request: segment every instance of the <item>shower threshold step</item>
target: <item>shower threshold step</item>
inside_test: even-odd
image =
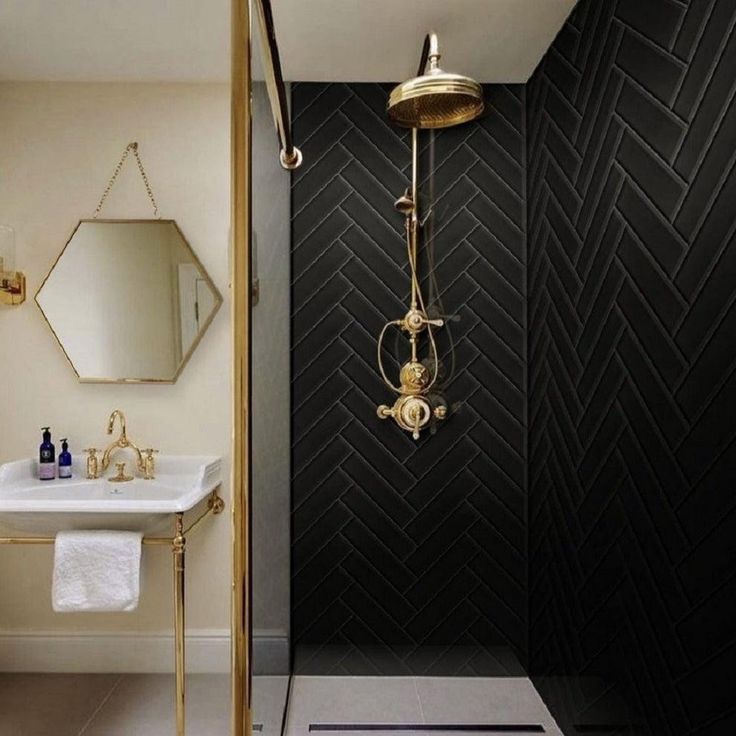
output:
[[[292,679],[284,736],[302,736],[308,733],[329,736],[368,734],[434,734],[547,734],[563,736],[530,680],[524,677],[440,677],[318,676],[296,675]]]

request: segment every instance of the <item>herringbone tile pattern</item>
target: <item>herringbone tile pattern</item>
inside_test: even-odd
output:
[[[531,664],[546,697],[562,725],[625,722],[633,716],[607,708],[615,700],[640,713],[635,733],[675,736],[736,733],[736,702],[733,696],[736,508],[732,473],[736,459],[736,237],[736,4],[730,0],[586,0],[579,5],[528,87],[529,207],[530,594]]]
[[[384,322],[404,315],[408,286],[402,219],[392,205],[410,182],[410,141],[407,134],[387,125],[385,107],[389,86],[300,84],[293,87],[294,131],[306,163],[293,177],[292,309],[293,451],[293,633],[296,645],[311,645],[316,652],[342,652],[323,671],[350,671],[354,662],[363,671],[517,672],[526,649],[525,342],[525,238],[523,89],[502,86],[489,90],[490,115],[481,122],[422,137],[424,182],[424,201],[432,203],[423,263],[432,258],[434,280],[424,271],[426,289],[435,288],[434,306],[451,320],[440,336],[447,378],[445,393],[454,411],[437,433],[415,442],[391,422],[377,419],[376,405],[393,401],[376,370],[376,339]],[[380,660],[365,664],[365,650],[373,645],[384,648]]]

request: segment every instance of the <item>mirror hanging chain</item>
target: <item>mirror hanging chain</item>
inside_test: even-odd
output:
[[[138,168],[154,211],[154,218],[159,218],[158,207],[147,175],[143,166],[141,158],[138,151],[138,143],[134,141],[128,144],[125,149],[120,160],[115,168],[113,173],[93,215],[93,219],[97,219],[109,194],[113,187],[131,151],[132,151],[135,157]]]

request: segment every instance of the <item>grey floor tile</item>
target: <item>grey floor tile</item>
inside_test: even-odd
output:
[[[106,702],[83,732],[83,736],[164,736],[174,733],[175,719],[174,696],[174,676],[166,674],[124,675]],[[228,675],[200,675],[187,675],[187,736],[228,736],[230,729],[230,679]]]
[[[425,724],[538,724],[544,726],[546,732],[554,734],[560,733],[551,715],[530,680],[524,677],[468,678],[439,678],[417,678],[416,683]]]
[[[289,684],[289,676],[255,676],[253,680],[252,697],[253,725],[261,727],[260,736],[280,736]]]
[[[309,725],[316,723],[341,723],[360,724],[383,723],[404,724],[421,723],[421,710],[414,680],[409,677],[325,677],[297,676],[293,678],[286,732],[287,736],[302,736],[309,733]]]
[[[120,678],[120,675],[88,674],[40,674],[9,673],[0,675],[0,736],[76,736],[111,692]]]

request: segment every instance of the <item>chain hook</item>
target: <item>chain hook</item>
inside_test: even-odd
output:
[[[115,183],[121,171],[131,150],[136,159],[136,163],[154,211],[154,218],[159,219],[158,208],[149,180],[142,163],[138,149],[138,141],[133,141],[128,143],[113,173],[93,215],[93,219],[97,219],[111,190]]]

